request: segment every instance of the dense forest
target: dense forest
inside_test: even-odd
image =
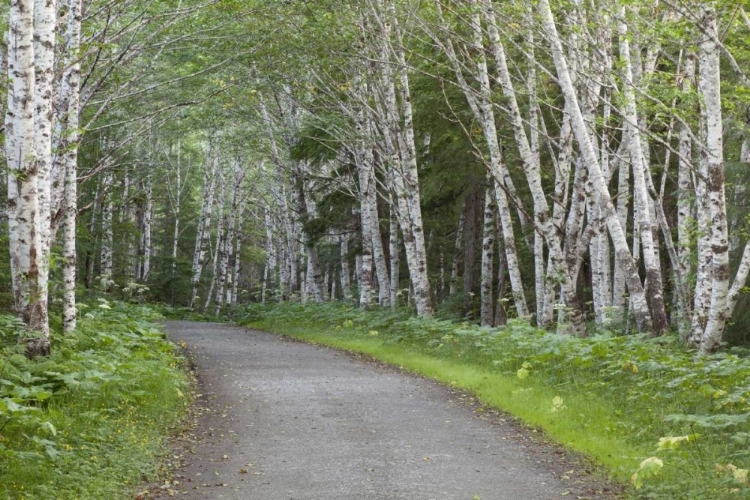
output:
[[[76,299],[88,294],[160,302],[217,316],[236,303],[345,300],[367,307],[411,307],[417,315],[464,319],[497,326],[516,316],[561,334],[584,336],[599,330],[676,336],[705,355],[718,350],[723,342],[747,342],[746,280],[750,267],[745,186],[750,152],[749,16],[738,2],[589,1],[535,2],[366,0],[348,3],[209,0],[13,0],[1,10],[7,36],[0,61],[6,74],[5,158],[3,240],[11,258],[2,266],[2,305],[17,312],[28,328],[26,345],[31,356],[50,352],[49,322],[71,332],[76,326]]]

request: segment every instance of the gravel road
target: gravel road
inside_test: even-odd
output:
[[[554,446],[542,443],[537,433],[523,428],[506,416],[482,409],[471,397],[438,384],[347,353],[289,340],[275,335],[222,324],[166,322],[171,340],[186,344],[194,364],[202,395],[198,398],[192,437],[183,439],[174,455],[180,465],[172,491],[181,499],[274,500],[462,500],[525,500],[614,498],[611,488],[584,472],[585,464]]]

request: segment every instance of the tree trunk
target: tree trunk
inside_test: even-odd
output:
[[[6,121],[6,156],[8,167],[8,198],[11,268],[13,276],[15,307],[28,329],[41,334],[27,343],[28,354],[32,356],[48,354],[50,349],[47,312],[45,276],[41,276],[45,264],[40,261],[43,255],[40,220],[46,220],[40,211],[37,170],[37,152],[35,148],[35,93],[34,46],[33,42],[34,24],[34,4],[32,0],[16,0],[11,3],[9,17],[8,48],[8,73],[9,81]]]
[[[54,61],[56,41],[56,0],[36,0],[34,7],[33,47],[34,67],[34,142],[33,146],[36,151],[36,194],[38,202],[38,210],[36,222],[39,235],[39,254],[30,258],[36,262],[38,269],[37,297],[33,299],[37,304],[33,317],[36,324],[31,329],[42,332],[43,338],[29,345],[29,352],[32,356],[36,354],[47,354],[49,349],[48,298],[48,289],[51,240],[51,193],[52,142]]]
[[[505,279],[507,268],[505,257],[505,253],[502,248],[503,243],[501,238],[496,238],[498,247],[497,290],[495,304],[495,309],[493,326],[507,325],[506,299],[505,299],[507,284],[507,280]],[[499,219],[495,217],[496,229],[496,234],[500,234],[502,230]]]
[[[373,209],[371,229],[373,244],[373,260],[378,282],[378,287],[379,305],[383,307],[390,307],[390,290],[391,288],[390,281],[380,227],[378,212],[377,196],[375,192],[375,184],[374,179],[370,186],[373,191],[371,195],[373,199],[370,203],[371,208]]]
[[[677,205],[678,258],[682,275],[685,279],[693,272],[691,259],[693,208],[693,198],[696,193],[693,183],[692,162],[692,140],[688,125],[681,122],[679,134],[678,182]],[[687,95],[691,94],[693,80],[695,72],[695,58],[693,53],[688,51],[685,57],[681,90]],[[691,309],[686,307],[684,311],[680,305],[678,324],[681,339],[686,340],[691,328]],[[689,307],[690,296],[685,298]]]
[[[191,278],[191,286],[192,290],[189,305],[191,310],[195,307],[198,296],[198,290],[203,269],[205,265],[206,253],[206,246],[210,233],[210,226],[212,211],[214,200],[214,193],[216,181],[216,175],[218,164],[218,151],[215,151],[215,144],[210,144],[206,160],[208,164],[205,169],[203,183],[203,196],[201,204],[201,210],[196,235],[196,241],[193,259]]]
[[[225,183],[224,174],[220,166],[217,172],[218,180],[218,196],[216,201],[217,215],[217,225],[215,245],[213,251],[212,260],[212,277],[203,308],[203,312],[207,313],[220,277],[220,265],[224,254],[225,232],[226,217],[225,210]],[[207,228],[209,241],[210,239],[210,227]]]
[[[491,184],[485,191],[483,225],[482,258],[481,281],[481,309],[480,318],[482,326],[493,326],[494,317],[493,284],[494,279],[493,268],[495,230],[496,226],[495,221],[496,213],[496,209],[494,201],[494,190]]]
[[[643,253],[643,262],[645,266],[648,283],[649,300],[651,304],[653,319],[653,335],[660,335],[666,332],[669,327],[666,313],[660,264],[654,249],[659,243],[653,239],[655,222],[651,217],[650,200],[647,188],[646,176],[651,174],[648,165],[644,163],[644,156],[641,140],[634,88],[634,84],[629,42],[627,38],[627,26],[625,22],[626,10],[623,6],[619,13],[621,19],[618,24],[618,32],[620,40],[620,55],[623,60],[624,79],[623,90],[626,102],[623,117],[625,121],[626,134],[629,139],[629,146],[634,182],[634,202],[637,206],[635,211],[637,218],[636,222],[639,227]]]
[[[389,208],[390,206],[389,220],[390,218],[389,237],[390,275],[390,301],[391,309],[395,312],[398,306],[398,297],[400,278],[400,253],[398,233],[399,232],[398,219],[396,208],[393,203],[393,198],[391,194]]]
[[[269,292],[273,293],[275,289],[276,278],[276,243],[274,238],[272,221],[270,209],[266,208],[264,212],[264,222],[266,234],[265,246],[267,259],[265,269],[261,295],[261,300],[264,305],[267,299],[267,295]]]
[[[398,145],[398,155],[395,149],[391,149],[394,170],[391,174],[391,181],[398,203],[398,213],[406,250],[407,263],[410,271],[410,279],[414,287],[414,295],[418,316],[431,316],[433,312],[431,301],[424,233],[421,210],[416,148],[414,140],[413,115],[405,48],[393,0],[388,0],[384,9],[384,0],[378,0],[381,12],[374,12],[381,31],[381,53],[383,57],[381,72],[385,90],[386,108],[388,112],[387,128],[395,137],[394,146]],[[401,98],[397,99],[396,88],[398,82]],[[387,20],[377,16],[387,14]]]
[[[723,147],[723,131],[720,86],[720,66],[719,49],[716,42],[718,36],[714,2],[707,2],[700,5],[700,23],[703,34],[698,47],[699,72],[698,77],[698,91],[702,98],[701,115],[705,130],[705,144],[701,152],[701,172],[705,174],[706,182],[706,195],[710,218],[710,246],[712,275],[710,305],[708,319],[701,340],[700,350],[702,354],[708,354],[716,350],[720,345],[725,327],[728,320],[727,313],[730,271],[729,262]]]
[[[80,80],[81,68],[78,56],[81,33],[81,0],[67,0],[68,12],[66,39],[66,69],[62,77],[63,87],[62,92],[68,95],[64,101],[67,105],[65,123],[66,149],[58,150],[58,154],[64,154],[64,196],[63,273],[64,290],[63,299],[63,330],[66,334],[76,328],[76,285],[77,263],[76,241],[77,197],[77,174],[78,148],[80,139],[79,124],[80,100]]]
[[[622,262],[637,324],[641,332],[653,332],[653,325],[644,291],[638,275],[638,271],[627,244],[625,233],[621,225],[610,196],[585,122],[580,108],[576,91],[571,79],[570,73],[548,0],[540,0],[539,7],[544,30],[549,40],[561,90],[570,108],[573,129],[581,150],[582,156],[588,168],[591,185],[601,199],[609,231],[615,248],[616,258]]]
[[[143,228],[143,261],[141,271],[140,280],[145,283],[148,279],[151,267],[152,241],[153,198],[153,187],[151,174],[148,174],[145,183],[145,194],[146,198],[145,202]]]
[[[235,305],[239,303],[239,283],[241,268],[241,248],[243,237],[242,228],[243,224],[238,224],[238,228],[235,239],[235,244],[233,262],[231,292],[228,296],[227,302],[231,305]]]
[[[114,283],[113,280],[113,246],[114,242],[113,227],[113,194],[112,190],[113,176],[112,171],[108,169],[104,174],[102,190],[104,198],[102,212],[102,235],[100,257],[100,271],[101,287],[103,291],[108,292]]]
[[[349,259],[348,255],[349,251],[348,246],[349,239],[347,234],[342,234],[340,237],[340,258],[341,262],[340,267],[341,272],[340,276],[342,293],[344,302],[349,302],[351,299],[351,291],[350,274]]]

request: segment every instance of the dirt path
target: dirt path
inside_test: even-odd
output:
[[[168,322],[167,328],[173,341],[186,343],[193,356],[202,394],[195,437],[182,445],[179,484],[172,486],[180,499],[289,500],[428,500],[432,499],[533,500],[576,498],[611,498],[610,492],[580,470],[585,466],[555,448],[528,437],[532,434],[493,412],[480,412],[469,397],[437,384],[338,351],[292,341],[261,332],[220,324]]]

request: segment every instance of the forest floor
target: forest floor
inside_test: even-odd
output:
[[[545,441],[540,432],[523,427],[509,416],[481,406],[472,396],[361,356],[291,340],[284,337],[230,325],[173,321],[165,323],[171,339],[187,347],[199,382],[192,431],[176,444],[174,479],[160,489],[185,499],[302,500],[400,499],[539,500],[566,498],[591,499],[615,499],[618,488],[606,483],[585,460]]]

